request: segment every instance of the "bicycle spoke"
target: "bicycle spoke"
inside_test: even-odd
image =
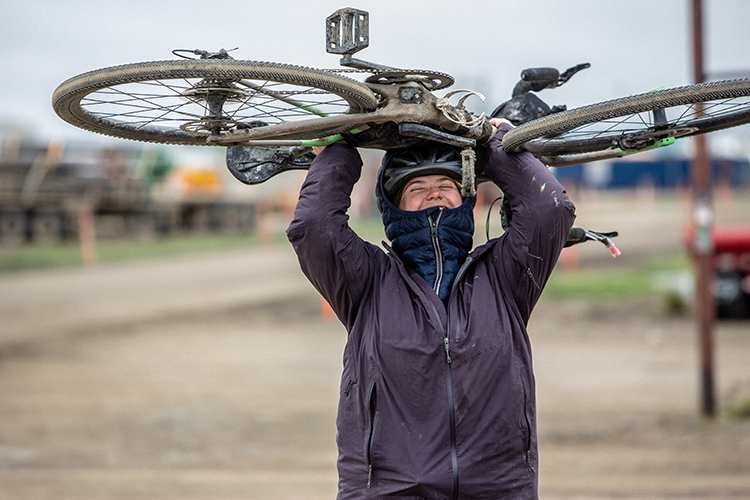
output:
[[[588,153],[625,151],[629,153],[647,150],[673,143],[676,139],[714,132],[750,123],[750,78],[706,83],[668,89],[653,93],[640,94],[589,105],[541,118],[519,126],[504,136],[503,143],[509,152],[525,150],[546,158],[555,165],[571,163],[555,161],[556,157],[582,155],[581,162],[615,157],[603,155],[593,156]]]
[[[111,107],[116,104],[118,111],[120,108],[127,109],[131,111],[96,112],[97,116],[114,117],[121,117],[141,118],[145,117],[140,113],[152,112],[156,110],[164,110],[165,114],[172,113],[178,113],[180,108],[185,106],[185,103],[178,103],[172,106],[154,105],[153,101],[145,100],[134,95],[126,94],[121,94],[132,98],[128,100],[110,101],[100,101],[89,99],[82,101],[82,105],[92,111],[96,105]],[[194,118],[200,116],[193,113],[179,112],[186,117]]]
[[[172,112],[176,112],[181,108],[187,106],[189,103],[198,104],[192,101],[180,102],[170,106],[165,106],[159,103],[158,100],[174,99],[176,95],[169,95],[150,93],[147,94],[143,93],[129,92],[125,90],[114,87],[110,87],[101,91],[92,94],[86,98],[83,102],[91,105],[92,103],[99,104],[103,106],[120,106],[126,108],[131,107],[146,112],[150,112],[163,110],[168,113]],[[114,95],[123,96],[127,98],[113,100],[111,99],[96,99],[91,98],[98,95]],[[110,116],[127,116],[131,113],[116,113],[112,112]],[[185,112],[184,116],[194,118],[200,115]],[[175,87],[166,85],[162,85],[170,90],[175,91]]]
[[[538,139],[541,143],[555,140],[559,137],[581,140],[592,140],[610,137],[614,138],[629,133],[641,133],[645,131],[654,131],[657,135],[659,130],[679,129],[681,127],[688,127],[691,121],[703,116],[718,117],[728,116],[748,108],[750,104],[750,98],[743,97],[705,102],[702,112],[697,111],[695,104],[675,106],[665,109],[667,119],[665,123],[654,123],[653,112],[633,114],[616,119],[604,120],[578,127],[559,136]]]
[[[341,119],[332,119],[343,114],[372,111],[378,106],[377,98],[367,86],[352,79],[322,70],[282,64],[226,59],[203,59],[186,61],[159,61],[121,65],[81,74],[62,83],[53,93],[53,106],[60,117],[72,124],[88,130],[126,139],[189,145],[214,145],[225,134],[239,135],[241,130],[264,126],[270,128],[254,135],[272,137],[283,134],[283,140],[303,139],[339,132]],[[297,126],[285,122],[301,121]]]
[[[124,123],[138,130],[153,125],[178,128],[184,124],[202,122],[251,123],[260,121],[268,125],[317,115],[323,117],[345,113],[349,108],[348,102],[339,97],[318,89],[266,81],[251,82],[247,79],[241,82],[200,79],[179,79],[175,80],[156,80],[111,86],[89,94],[81,103],[81,107],[98,118]],[[224,99],[217,114],[212,112],[207,100],[211,95]]]

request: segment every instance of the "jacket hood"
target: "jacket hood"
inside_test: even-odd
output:
[[[387,164],[388,154],[385,155],[379,172],[376,187],[376,199],[381,214],[386,236],[391,242],[393,249],[407,265],[416,270],[446,304],[453,281],[473,245],[475,197],[467,197],[459,207],[448,209],[434,207],[418,211],[407,211],[399,209],[385,196],[383,188],[384,168]]]
[[[378,209],[383,216],[383,221],[385,225],[385,212],[393,210],[402,211],[394,205],[391,199],[386,195],[386,191],[384,187],[385,183],[385,174],[386,166],[389,164],[392,157],[402,150],[390,150],[385,153],[382,159],[380,167],[377,175],[376,190],[376,201]],[[455,178],[456,176],[451,173],[436,169],[425,169],[421,175],[427,175],[437,173],[442,173]],[[476,197],[466,197],[463,199],[465,205],[468,200],[471,204],[472,208],[476,202]]]

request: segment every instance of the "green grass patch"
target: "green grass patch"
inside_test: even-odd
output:
[[[664,255],[653,257],[647,261],[642,266],[644,270],[652,272],[685,271],[692,269],[692,263],[687,252],[679,252],[679,253]]]
[[[624,298],[632,298],[643,297],[653,293],[651,274],[643,271],[617,270],[585,270],[587,271],[563,272],[553,273],[544,290],[546,296],[560,299],[581,298],[596,300],[606,300]]]
[[[640,298],[658,294],[653,285],[657,273],[687,271],[691,268],[689,258],[683,253],[656,257],[643,263],[635,269],[628,268],[564,271],[558,269],[551,277],[545,289],[545,296],[560,299],[616,300],[626,298]],[[104,264],[163,258],[175,256],[255,247],[261,244],[256,234],[229,234],[204,233],[198,234],[159,237],[143,241],[121,240],[102,240],[97,243],[97,263]],[[0,273],[18,272],[29,270],[82,266],[82,258],[80,248],[77,241],[69,241],[54,245],[40,245],[28,244],[17,247],[0,248]],[[365,239],[378,246],[385,238],[381,221],[377,218],[351,221],[353,228]],[[288,244],[283,230],[274,235],[273,244]]]
[[[121,240],[104,240],[97,242],[97,263],[105,264],[159,258],[165,258],[181,255],[212,252],[252,247],[259,245],[259,238],[254,234],[220,234],[206,233],[200,234],[160,237],[143,241]],[[27,244],[16,247],[0,248],[0,273],[16,272],[30,270],[82,266],[82,258],[79,244],[75,240],[52,245],[41,245]],[[277,235],[274,242],[286,241],[284,235]]]
[[[656,256],[647,260],[632,268],[581,269],[576,271],[563,271],[559,269],[553,273],[545,288],[544,296],[559,299],[582,299],[600,301],[654,297],[662,297],[668,311],[681,312],[684,308],[684,303],[678,291],[656,290],[654,286],[657,276],[661,273],[678,273],[691,270],[691,263],[688,255],[682,251],[676,253]],[[379,218],[352,220],[352,227],[361,237],[377,245],[385,238],[382,223]]]
[[[662,273],[668,273],[689,272],[691,265],[688,257],[681,253],[656,257],[644,262],[635,268],[621,269],[584,269],[573,271],[564,271],[558,270],[552,274],[545,288],[544,294],[548,297],[560,299],[568,299],[572,298],[599,301],[644,298],[651,296],[664,295],[666,301],[669,293],[657,290],[654,286],[656,276]]]
[[[383,224],[379,216],[369,218],[355,219],[351,220],[350,224],[352,228],[361,238],[374,244],[380,246],[381,241],[388,241],[385,235]]]
[[[741,420],[746,420],[750,419],[750,397],[732,403],[724,408],[724,413],[727,418]]]
[[[37,269],[43,269],[81,265],[81,254],[78,245],[68,242],[58,244],[41,246],[29,244],[14,247],[0,248],[0,272],[4,273]]]

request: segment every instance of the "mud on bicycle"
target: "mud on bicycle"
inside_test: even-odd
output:
[[[550,107],[535,95],[538,91],[562,85],[589,64],[577,65],[562,73],[553,68],[534,68],[523,71],[510,99],[488,114],[475,115],[465,108],[467,98],[482,95],[471,90],[453,90],[440,97],[435,92],[449,88],[455,81],[450,75],[435,71],[395,68],[358,59],[352,56],[369,45],[369,13],[354,9],[340,9],[326,19],[326,51],[341,56],[339,69],[315,69],[293,65],[233,59],[229,51],[174,50],[179,59],[121,65],[80,74],[62,83],[53,94],[53,108],[62,119],[85,130],[126,139],[167,144],[227,146],[227,167],[239,181],[256,185],[285,170],[308,168],[314,156],[311,148],[344,140],[356,147],[389,150],[428,140],[446,143],[464,149],[464,196],[474,189],[476,150],[495,133],[487,118],[504,117],[517,126],[503,137],[503,146],[508,152],[529,151],[549,166],[564,166],[618,157],[669,145],[681,138],[750,123],[750,79],[718,81],[643,93],[568,110],[563,106]],[[590,233],[582,239],[599,239],[598,233]]]

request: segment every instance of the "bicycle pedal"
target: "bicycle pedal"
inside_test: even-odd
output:
[[[369,16],[368,12],[351,8],[344,8],[336,11],[326,19],[326,51],[329,53],[351,55],[369,46]]]

